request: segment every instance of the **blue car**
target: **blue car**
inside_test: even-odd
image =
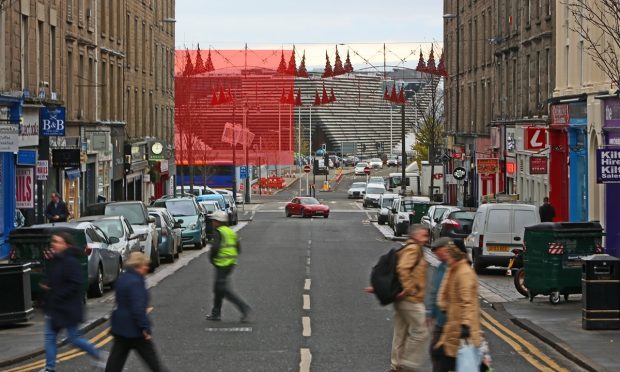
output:
[[[197,249],[201,249],[206,245],[207,237],[207,222],[205,214],[194,197],[179,197],[175,198],[168,198],[156,200],[151,206],[155,208],[166,208],[171,215],[181,224],[181,233],[183,246],[191,245]]]

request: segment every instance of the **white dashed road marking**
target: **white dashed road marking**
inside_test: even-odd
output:
[[[311,354],[309,349],[305,348],[302,348],[301,351],[300,372],[310,372],[310,367],[312,359],[312,354]]]
[[[305,279],[304,290],[309,291],[311,287],[311,279]]]
[[[302,335],[305,337],[310,337],[311,335],[311,322],[310,317],[306,316],[305,315],[302,319],[302,323],[303,327]]]
[[[303,297],[303,309],[306,310],[310,310],[310,296],[306,294],[304,294]]]

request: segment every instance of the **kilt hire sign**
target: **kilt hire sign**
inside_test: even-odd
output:
[[[620,148],[614,148],[612,149],[598,149],[597,152],[596,161],[597,183],[620,183]]]

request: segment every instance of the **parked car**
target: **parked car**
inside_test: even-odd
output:
[[[383,184],[368,183],[365,191],[363,203],[363,207],[380,207],[379,200],[382,194],[386,192],[385,188]]]
[[[233,192],[231,190],[225,189],[221,189],[217,188],[219,189],[211,189],[223,195],[228,195],[233,196]],[[245,202],[243,194],[240,192],[237,193],[236,202],[238,204],[242,204]]]
[[[210,195],[204,195],[194,198],[186,197],[158,200],[153,203],[153,207],[166,208],[168,211],[181,225],[182,238],[183,246],[192,245],[197,249],[202,249],[206,244],[207,237],[206,228],[206,216],[202,209],[198,204],[197,199],[202,198],[216,196],[223,199],[222,195],[218,194],[212,194]]]
[[[377,220],[378,224],[383,225],[387,223],[388,219],[389,209],[391,208],[394,198],[398,196],[395,194],[384,194],[380,196],[379,205],[380,210],[377,213]]]
[[[140,242],[138,236],[134,231],[126,217],[122,216],[86,216],[78,219],[79,222],[90,222],[101,229],[108,237],[118,238],[120,242],[110,244],[111,249],[117,250],[120,254],[123,261],[123,267],[131,252],[137,252],[141,251]]]
[[[158,247],[160,256],[165,258],[170,263],[174,262],[174,259],[178,257],[179,253],[179,245],[182,245],[182,238],[179,233],[180,233],[181,224],[175,221],[173,217],[166,208],[149,208],[149,215],[153,216],[156,220],[156,227],[159,234],[159,240]],[[175,229],[179,229],[176,232]]]
[[[218,202],[219,201],[211,200],[212,201],[206,200],[208,201],[200,201],[199,204],[204,210],[208,216],[212,214],[217,211],[221,210],[220,206]]]
[[[379,176],[370,176],[367,183],[370,184],[378,184],[384,186],[385,186],[385,181],[383,177]]]
[[[428,203],[428,197],[407,197],[403,198],[395,198],[392,207],[389,217],[391,217],[390,225],[392,226],[395,236],[400,236],[407,233],[411,224],[412,214],[415,210],[416,203]]]
[[[79,257],[86,281],[85,288],[90,297],[101,297],[104,292],[104,286],[113,284],[117,279],[122,269],[122,259],[119,252],[111,248],[110,244],[119,243],[119,238],[109,237],[99,228],[89,222],[62,222],[64,223],[44,224],[21,228],[11,232],[9,238],[11,249],[8,263],[19,264],[29,263],[32,269],[30,278],[33,297],[41,297],[42,291],[39,285],[43,275],[46,258],[44,252],[49,249],[52,235],[58,232],[68,233],[73,239],[74,246],[83,254]]]
[[[328,219],[330,210],[328,206],[321,203],[316,199],[312,197],[296,197],[289,202],[285,207],[285,213],[286,217],[290,217],[293,215],[299,215],[303,217],[322,216]]]
[[[186,186],[182,186],[184,187],[178,186],[176,188],[176,195],[179,196],[187,196],[183,194],[195,195],[193,196],[196,196],[214,194],[218,192],[208,186],[204,186],[194,185],[193,187],[193,191],[190,191],[190,186],[188,185]]]
[[[371,158],[368,163],[368,166],[373,169],[382,169],[383,167],[383,161],[379,158]]]
[[[393,167],[395,167],[399,165],[398,158],[396,155],[390,155],[387,160],[386,165],[389,167],[395,166]]]
[[[349,156],[345,158],[344,158],[343,162],[345,166],[353,166],[359,162],[360,161],[358,157],[354,156]]]
[[[471,211],[462,209],[447,212],[442,218],[440,223],[435,226],[431,233],[433,240],[442,237],[448,237],[454,240],[459,240],[463,241],[471,232],[472,225],[475,215],[475,211]]]
[[[481,272],[485,268],[492,265],[505,267],[514,255],[513,250],[523,250],[524,227],[540,223],[540,218],[536,206],[524,204],[495,203],[481,205],[476,212],[472,226],[472,232],[465,240],[465,246],[472,257],[473,265],[477,272]]]
[[[443,219],[445,215],[451,211],[460,210],[460,208],[455,206],[437,205],[431,205],[426,214],[421,218],[421,224],[425,226],[432,232],[435,228]],[[433,238],[432,233],[430,237],[431,241]]]
[[[364,162],[358,162],[355,166],[354,170],[354,174],[357,175],[365,175],[365,168],[368,167],[368,163]]]
[[[198,202],[210,200],[215,201],[217,201],[220,206],[220,209],[226,211],[226,201],[224,197],[224,195],[217,193],[216,194],[204,195],[196,197],[196,201]]]
[[[226,210],[227,213],[229,218],[229,225],[237,225],[238,223],[238,209],[235,201],[232,196],[233,195],[223,195],[225,200]]]
[[[349,199],[350,198],[363,198],[366,188],[366,183],[364,182],[354,182],[349,189],[347,194]]]

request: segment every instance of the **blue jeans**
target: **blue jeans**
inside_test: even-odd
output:
[[[54,371],[56,366],[57,344],[57,337],[59,332],[54,331],[51,325],[51,318],[45,316],[44,343],[46,358],[46,368]],[[99,350],[87,340],[80,337],[81,336],[76,325],[67,327],[67,335],[69,343],[91,355],[94,359],[99,357]]]

